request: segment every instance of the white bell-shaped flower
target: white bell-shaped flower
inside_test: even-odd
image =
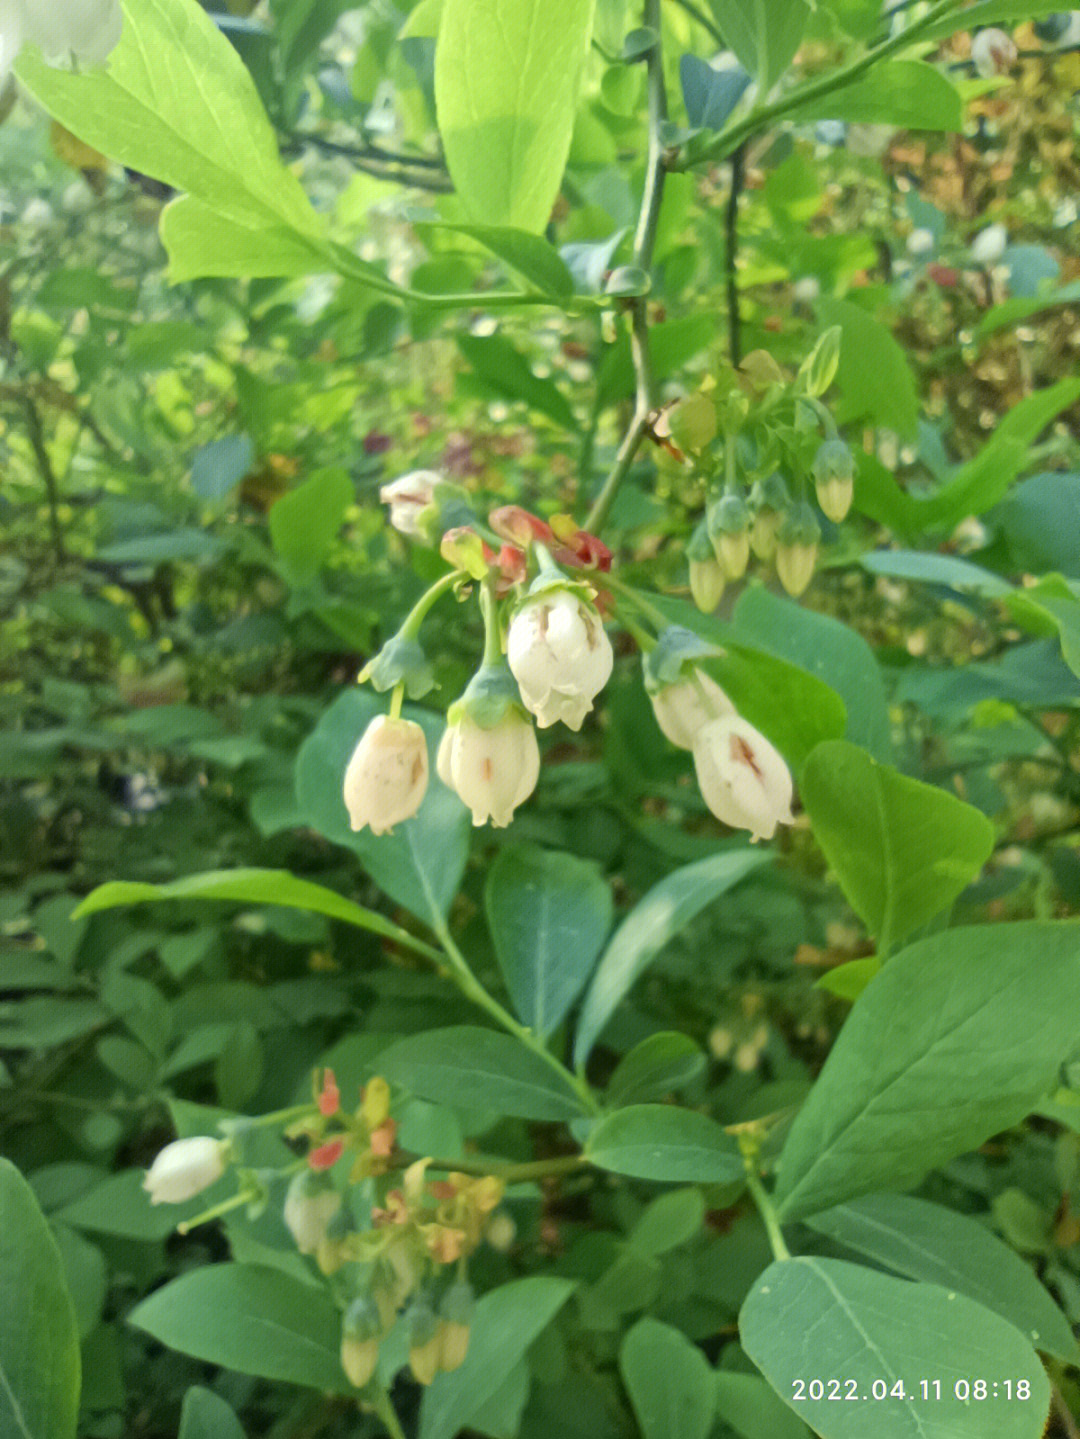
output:
[[[9,69],[22,45],[28,43],[38,46],[48,63],[67,63],[73,59],[85,65],[102,64],[120,40],[123,27],[123,14],[119,0],[0,0],[0,78]]]
[[[352,830],[358,831],[369,825],[374,835],[390,834],[393,826],[415,815],[424,797],[428,782],[428,759],[424,731],[413,721],[380,715],[371,721],[349,761],[343,781],[343,799],[348,810]]]
[[[283,1206],[283,1218],[301,1254],[315,1254],[326,1238],[329,1224],[342,1207],[341,1195],[327,1175],[308,1170],[297,1174],[290,1183]]]
[[[184,1202],[208,1188],[224,1173],[229,1146],[227,1141],[205,1136],[176,1140],[168,1145],[157,1155],[145,1177],[142,1188],[149,1194],[151,1204]]]
[[[579,730],[597,695],[609,679],[613,665],[613,652],[598,612],[577,594],[565,589],[554,589],[529,598],[511,619],[507,640],[507,662],[518,684],[525,707],[536,716],[538,725],[544,729],[562,720],[571,730]]]
[[[531,795],[538,780],[540,764],[539,749],[533,725],[511,707],[494,726],[485,729],[464,713],[447,725],[437,753],[436,768],[441,781],[455,792],[472,812],[474,825],[479,826],[489,821],[497,828],[510,825],[515,809]]]
[[[420,523],[420,514],[433,503],[435,486],[441,482],[442,477],[438,472],[429,470],[418,470],[406,474],[381,487],[379,491],[380,502],[390,507],[389,524],[400,533],[414,539],[426,539]]]
[[[778,824],[792,824],[793,780],[784,759],[765,737],[744,719],[735,714],[711,721],[699,730],[693,744],[693,756],[699,788],[710,811],[726,825],[751,831],[752,840],[772,838]]]
[[[735,707],[720,686],[703,670],[695,667],[689,677],[667,686],[649,695],[659,728],[671,743],[684,750],[692,750],[698,733],[707,724],[716,719],[736,713]]]

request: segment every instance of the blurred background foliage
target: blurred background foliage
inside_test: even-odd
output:
[[[34,109],[8,82],[0,131],[0,721],[0,1057],[0,1147],[28,1177],[60,1243],[85,1347],[82,1433],[95,1438],[173,1436],[188,1386],[210,1383],[260,1436],[360,1434],[349,1407],[184,1359],[122,1323],[131,1305],[165,1278],[228,1252],[216,1230],[173,1235],[176,1213],[145,1208],[139,1172],[173,1132],[202,1132],[215,1113],[274,1109],[303,1094],[317,1063],[355,1086],[393,1037],[470,1018],[456,990],[389,944],[294,910],[176,904],[69,920],[78,898],[109,878],[158,881],[235,865],[290,868],[369,905],[386,906],[354,857],[307,826],[292,781],[300,744],[441,565],[386,528],[377,485],[420,464],[439,468],[491,501],[584,515],[630,407],[634,375],[610,314],[408,312],[342,279],[167,282],[157,227],[164,187],[108,164]],[[845,327],[837,416],[866,453],[851,520],[827,532],[825,558],[802,608],[757,582],[723,606],[738,635],[820,675],[857,707],[866,732],[906,773],[955,791],[994,820],[995,855],[956,907],[959,919],[1069,916],[1080,911],[1080,626],[1039,604],[1046,595],[1075,600],[1080,573],[1080,404],[1065,402],[992,460],[992,502],[923,524],[915,502],[939,494],[951,467],[978,455],[1030,396],[1075,375],[1080,347],[1076,136],[1080,54],[1022,24],[1012,82],[974,78],[964,34],[944,47],[967,102],[963,133],[933,135],[830,122],[783,126],[745,149],[733,251],[730,165],[668,177],[650,322],[666,397],[689,391],[732,350],[764,349],[794,369],[826,323]],[[338,240],[416,289],[465,290],[492,282],[481,247],[433,222],[457,217],[434,131],[429,5],[238,1],[214,17],[246,61],[290,159]],[[604,1036],[603,1065],[655,1030],[684,1029],[708,1057],[683,1092],[724,1119],[772,1112],[804,1095],[848,1008],[814,981],[868,948],[803,821],[776,841],[775,859],[674,938]],[[515,1237],[478,1263],[487,1284],[544,1264],[584,1285],[529,1358],[536,1381],[519,1433],[612,1436],[628,1432],[610,1365],[625,1321],[649,1305],[721,1355],[747,1287],[769,1258],[755,1220],[713,1195],[703,1230],[667,1253],[633,1248],[642,1186],[512,1196]],[[690,757],[663,744],[628,650],[617,664],[600,725],[547,737],[538,793],[508,831],[479,833],[454,915],[494,989],[501,985],[483,918],[484,875],[498,850],[530,840],[596,861],[622,909],[673,868],[717,851],[717,829],[691,781]],[[1036,1266],[1075,1324],[1080,1321],[1080,1121],[1063,1110],[948,1166],[922,1192],[985,1219]],[[642,145],[643,70],[613,62],[633,21],[607,0],[551,235],[594,286],[627,255]],[[641,455],[603,536],[653,587],[687,593],[683,548],[702,495],[661,451]],[[424,1153],[478,1135],[507,1155],[532,1153],[523,1122],[472,1118],[413,1100],[402,1142]],[[480,644],[474,624],[443,608],[431,623],[442,700],[458,694]],[[687,6],[669,5],[670,53],[711,54],[716,45]],[[798,57],[805,74],[829,64],[840,42],[823,21]],[[231,1252],[265,1259],[275,1240],[230,1223]],[[971,244],[991,222],[1008,231],[1001,254],[980,263]],[[505,1433],[517,1389],[478,1431]],[[879,471],[896,475],[907,510],[882,497]]]

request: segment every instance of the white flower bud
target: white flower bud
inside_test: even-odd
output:
[[[511,619],[507,641],[507,662],[521,690],[522,701],[543,729],[561,721],[574,731],[579,730],[596,697],[611,675],[614,654],[597,610],[569,590],[554,590],[529,598]]]
[[[796,281],[793,287],[793,297],[802,304],[811,304],[819,298],[821,291],[820,282],[816,276],[803,276]]]
[[[123,15],[119,0],[0,0],[0,70],[10,63],[22,43],[38,45],[48,63],[66,63],[73,58],[86,65],[103,63],[120,40],[123,26]]]
[[[329,1224],[342,1207],[341,1195],[326,1175],[307,1170],[297,1174],[290,1183],[283,1209],[283,1218],[301,1254],[314,1254],[326,1238]]]
[[[447,726],[437,753],[436,768],[441,781],[456,792],[473,814],[473,824],[479,826],[490,820],[496,828],[510,825],[515,809],[531,795],[538,781],[540,763],[539,750],[533,726],[513,709],[508,709],[496,725],[485,729],[465,714]]]
[[[55,216],[52,207],[47,200],[39,196],[35,196],[28,201],[20,217],[20,222],[29,228],[38,229],[45,228],[53,223]]]
[[[778,545],[775,558],[778,577],[787,593],[794,597],[800,596],[807,588],[813,576],[817,557],[817,543],[796,542]]]
[[[695,604],[702,613],[710,614],[714,612],[723,594],[726,582],[724,570],[717,559],[711,555],[706,559],[700,560],[689,558],[689,578],[691,594]]]
[[[667,686],[649,696],[658,725],[665,736],[673,745],[685,750],[692,750],[697,734],[705,725],[718,718],[736,713],[735,707],[720,686],[700,668],[695,668],[691,677]]]
[[[1002,223],[994,223],[984,228],[974,239],[970,248],[971,258],[977,265],[991,267],[1000,261],[1008,244],[1008,231]]]
[[[1016,63],[1018,56],[1017,46],[1009,34],[998,28],[981,29],[974,37],[971,46],[971,57],[977,72],[981,77],[986,78],[1007,73]]]
[[[694,765],[701,793],[710,811],[726,825],[750,830],[753,840],[772,837],[778,823],[792,824],[793,780],[784,759],[765,737],[743,718],[733,715],[713,720],[698,731],[693,746]]]
[[[923,255],[931,253],[935,247],[935,238],[933,233],[929,228],[922,227],[914,229],[907,238],[906,247],[910,255]]]
[[[379,715],[370,723],[349,761],[343,781],[343,798],[349,812],[351,829],[357,832],[369,824],[374,835],[390,833],[393,826],[415,815],[423,799],[428,784],[428,760],[425,736],[420,726],[412,721]]]
[[[210,1187],[225,1171],[228,1141],[202,1136],[174,1141],[157,1155],[145,1177],[142,1188],[150,1195],[150,1204],[169,1203],[182,1203]]]
[[[400,533],[412,538],[426,539],[418,519],[421,512],[432,504],[435,486],[443,479],[437,471],[419,470],[404,475],[380,488],[379,493],[380,502],[390,507],[389,524]]]

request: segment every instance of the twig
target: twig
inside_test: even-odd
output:
[[[643,25],[656,33],[657,40],[647,59],[648,128],[648,150],[641,208],[634,239],[633,264],[647,273],[651,266],[667,168],[660,132],[668,112],[662,53],[660,0],[645,0]],[[647,431],[655,401],[648,328],[647,297],[639,294],[628,301],[631,317],[631,352],[635,375],[635,409],[633,418],[619,449],[613,466],[585,521],[586,531],[596,533],[606,519],[617,492]]]
[[[739,199],[744,186],[745,172],[746,141],[731,154],[731,166],[730,190],[725,217],[726,251],[726,282],[728,306],[729,354],[733,366],[738,366],[741,359],[741,318],[736,270],[738,250],[738,215]]]

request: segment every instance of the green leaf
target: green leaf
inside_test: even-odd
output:
[[[7,1159],[0,1157],[0,1291],[4,1299],[0,1314],[0,1433],[15,1439],[75,1439],[80,1390],[80,1351],[75,1309],[67,1286],[61,1253],[27,1181]]]
[[[772,1264],[754,1285],[738,1316],[741,1344],[785,1402],[824,1439],[909,1439],[1020,1439],[1039,1439],[1050,1406],[1049,1382],[1031,1346],[1013,1326],[965,1296],[935,1285],[916,1284],[838,1260],[802,1256]],[[987,1397],[981,1402],[957,1397],[954,1384],[973,1385],[978,1378],[987,1381]],[[799,1399],[814,1378],[824,1381],[825,1397]],[[1018,1400],[1014,1388],[1020,1379],[1030,1384],[1030,1399]],[[1012,1383],[1012,1397],[1007,1397],[1001,1381]],[[928,1383],[928,1397],[924,1397],[919,1381]],[[859,1396],[857,1402],[846,1402],[847,1393]],[[933,1386],[940,1380],[940,1398]]]
[[[555,1029],[587,982],[597,955],[611,927],[613,903],[610,888],[593,864],[573,856],[522,844],[503,849],[490,869],[485,890],[485,906],[496,953],[512,1000],[521,1019],[542,1038]]]
[[[98,886],[80,904],[74,914],[80,917],[114,907],[167,900],[213,900],[261,905],[271,905],[325,915],[359,927],[399,943],[415,944],[414,937],[373,911],[365,908],[322,886],[295,876],[288,870],[253,869],[215,871],[189,876],[166,884],[114,881]]]
[[[711,7],[726,42],[744,68],[758,83],[763,99],[786,71],[800,44],[810,11],[804,0],[710,0]]]
[[[884,952],[951,905],[962,890],[976,877],[994,849],[994,827],[983,814],[945,791],[900,774],[843,740],[825,742],[814,750],[800,777],[800,792],[817,838],[848,900]]]
[[[791,114],[799,120],[841,120],[846,122],[879,124],[924,131],[960,131],[963,123],[963,102],[957,89],[932,65],[916,60],[892,60],[876,64],[867,75],[797,107]]]
[[[177,1439],[245,1439],[244,1432],[233,1410],[225,1400],[208,1389],[193,1385],[185,1393]]]
[[[128,1314],[127,1321],[172,1349],[243,1374],[315,1388],[334,1394],[347,1394],[350,1387],[339,1363],[340,1315],[326,1290],[295,1279],[276,1268],[224,1262],[192,1270],[155,1291]]]
[[[369,831],[353,834],[341,792],[346,765],[367,726],[385,706],[368,691],[351,687],[338,697],[300,749],[297,764],[297,796],[306,822],[327,838],[354,851],[375,883],[392,899],[427,923],[441,924],[460,883],[468,853],[471,828],[469,814],[455,794],[433,778],[417,816],[396,827],[393,835],[373,836]],[[443,715],[406,706],[402,712],[425,730],[432,770],[436,746],[446,724]]]
[[[689,1083],[701,1073],[705,1066],[705,1056],[690,1037],[674,1031],[658,1032],[640,1042],[620,1060],[608,1084],[607,1097],[609,1103],[616,1107],[636,1102],[661,1099]]]
[[[887,698],[882,674],[873,650],[853,628],[827,615],[819,614],[758,584],[745,588],[736,605],[732,618],[734,636],[797,666],[821,680],[843,699],[847,714],[847,738],[868,750],[876,758],[886,762],[893,755]]]
[[[456,1026],[409,1036],[379,1053],[377,1071],[391,1082],[407,1088],[414,1096],[443,1104],[478,1110],[493,1109],[503,1114],[538,1120],[567,1120],[582,1115],[582,1103],[569,1082],[530,1049],[508,1034],[470,1026]]]
[[[1024,618],[1019,612],[1022,605],[1047,618],[1057,630],[1061,646],[1062,657],[1074,674],[1080,676],[1080,602],[1070,593],[1060,576],[1045,576],[1038,586],[1023,590],[1016,595],[1014,604],[1019,618]],[[1055,587],[1061,587],[1062,593],[1055,593]]]
[[[649,1203],[636,1222],[627,1240],[634,1250],[649,1256],[658,1256],[666,1253],[693,1238],[701,1229],[705,1216],[705,1201],[700,1188],[692,1187],[663,1193]]]
[[[553,380],[536,376],[524,355],[503,335],[479,336],[460,334],[456,337],[458,346],[475,373],[485,385],[507,399],[521,401],[540,413],[546,415],[562,428],[574,432],[578,430],[578,423],[569,402]]]
[[[1013,586],[999,575],[958,556],[911,550],[887,549],[863,554],[858,562],[869,572],[921,583],[948,587],[962,593],[970,592],[990,598],[1001,598],[1013,592]]]
[[[857,999],[816,1083],[789,1131],[778,1168],[777,1200],[784,1219],[801,1218],[878,1189],[911,1187],[933,1168],[1021,1121],[1051,1088],[1058,1068],[1075,1046],[1077,1008],[1080,1004],[1080,927],[1071,923],[1020,922],[1006,925],[973,926],[923,939],[893,956]]]
[[[1072,281],[1053,290],[1033,297],[1015,296],[990,308],[976,326],[976,338],[983,339],[1003,328],[1007,328],[1035,315],[1064,304],[1074,304],[1080,301],[1080,281]]]
[[[753,1374],[722,1370],[715,1374],[718,1417],[744,1439],[809,1439],[809,1431],[799,1418],[784,1403],[766,1381]]]
[[[1059,11],[1060,6],[1052,0],[1028,0],[1021,12],[1014,0],[980,0],[975,4],[942,16],[919,36],[922,42],[932,41],[945,38],[960,30],[968,30],[974,34],[977,29],[1025,19],[1036,19]]]
[[[632,1105],[605,1116],[591,1130],[585,1149],[586,1156],[595,1166],[632,1177],[670,1183],[728,1183],[744,1178],[745,1169],[736,1141],[717,1123],[699,1112],[670,1105]]]
[[[524,230],[487,225],[455,224],[443,221],[414,222],[414,228],[422,234],[428,229],[445,230],[466,236],[478,242],[541,292],[556,299],[565,300],[574,293],[574,278],[556,249],[542,236]]]
[[[1071,1364],[1078,1362],[1078,1345],[1067,1320],[1030,1268],[1017,1253],[976,1219],[907,1195],[874,1194],[814,1216],[809,1225],[838,1243],[910,1279],[930,1282],[966,1295],[1015,1325],[1037,1350],[1051,1353]]]
[[[143,0],[126,11],[123,37],[105,67],[74,73],[46,65],[38,56],[24,53],[19,62],[19,77],[51,115],[85,142],[114,160],[190,194],[217,213],[247,227],[256,222],[287,227],[311,238],[321,235],[323,226],[293,173],[280,161],[274,133],[249,72],[232,45],[195,0]]]
[[[467,1358],[458,1370],[439,1374],[423,1394],[420,1412],[419,1439],[454,1439],[504,1383],[542,1330],[549,1324],[575,1287],[572,1281],[554,1277],[536,1276],[505,1283],[483,1296],[477,1303],[472,1323]]]
[[[625,1336],[619,1354],[620,1369],[643,1439],[706,1439],[712,1428],[716,1399],[712,1371],[702,1352],[677,1329],[651,1318],[642,1318]]]
[[[347,509],[354,499],[353,483],[344,469],[328,468],[317,473],[274,503],[268,517],[270,536],[275,549],[282,559],[293,584],[309,584],[318,574],[338,534]]]
[[[865,309],[853,302],[830,297],[821,299],[818,306],[823,324],[840,326],[843,333],[838,378],[842,393],[844,416],[847,421],[863,419],[894,429],[903,436],[914,435],[918,416],[918,402],[914,375],[903,350],[888,329]]]
[[[583,1064],[615,1009],[641,974],[677,933],[710,903],[769,861],[770,855],[748,849],[726,851],[677,870],[652,888],[623,920],[603,954],[586,995],[579,1018],[575,1047],[575,1064]]]
[[[569,152],[580,76],[592,30],[593,0],[444,0],[436,48],[435,89],[439,125],[449,170],[469,218],[485,225],[541,232],[548,222]]]
[[[170,202],[161,213],[160,235],[169,257],[168,277],[174,284],[202,277],[250,278],[303,276],[332,268],[324,251],[286,223],[255,211],[245,217],[223,214],[214,206],[187,194]]]

